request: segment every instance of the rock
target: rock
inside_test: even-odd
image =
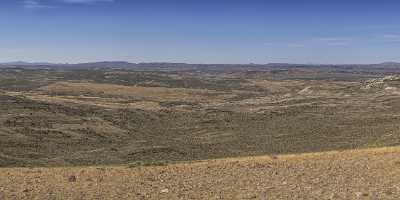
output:
[[[386,77],[374,79],[368,80],[365,84],[361,89],[365,89],[380,88],[384,86],[386,84],[384,83],[389,83],[395,81],[400,81],[400,76],[386,76]]]
[[[384,81],[399,81],[400,80],[400,76],[392,75],[390,76],[386,76],[383,78],[381,79]]]
[[[167,189],[163,189],[162,188],[161,193],[168,193],[170,191]]]
[[[369,196],[367,193],[357,192],[355,194],[357,198],[365,197]]]
[[[355,194],[357,198],[360,198],[362,196],[362,192],[356,192]]]
[[[311,91],[311,86],[307,86],[309,87],[306,87],[300,91],[299,90],[298,94],[303,95],[307,95],[308,93],[308,95],[313,93],[312,89]]]
[[[397,88],[393,87],[386,87],[385,90],[397,90]]]

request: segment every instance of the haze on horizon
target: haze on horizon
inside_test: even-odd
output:
[[[317,63],[346,64],[355,63],[364,64],[391,61],[400,62],[400,26],[398,22],[400,5],[400,1],[344,0],[331,1],[305,0],[301,1],[279,0],[252,1],[226,0],[213,1],[209,0],[200,1],[188,0],[158,0],[142,1],[132,0],[5,0],[0,2],[0,62],[22,61],[39,62],[73,63],[112,60],[118,60],[132,62],[175,62],[198,63],[267,63],[274,62],[297,63]]]

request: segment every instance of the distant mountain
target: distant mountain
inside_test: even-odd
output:
[[[396,62],[382,62],[384,63],[380,63],[379,65],[388,66],[400,66],[400,63]]]
[[[18,61],[16,62],[0,63],[0,68],[14,67],[32,69],[102,69],[106,68],[123,69],[148,70],[184,71],[185,70],[205,70],[214,71],[235,70],[243,71],[251,70],[268,70],[306,68],[321,68],[334,70],[351,71],[372,71],[376,72],[379,71],[383,72],[400,73],[400,63],[394,62],[386,62],[378,64],[305,64],[283,63],[253,64],[199,64],[177,63],[160,62],[142,63],[133,63],[122,61],[110,61],[94,62],[71,64],[66,63],[66,64],[43,62],[30,62]]]
[[[123,61],[103,61],[101,62],[90,62],[86,63],[70,64],[66,64],[62,66],[67,66],[73,68],[129,68],[134,66],[136,64]]]
[[[27,66],[44,65],[58,65],[54,63],[44,62],[28,62],[20,61],[16,61],[14,62],[10,62],[0,63],[0,65],[17,66]]]
[[[0,63],[0,67],[11,67],[32,68],[52,68],[56,69],[65,68],[69,68],[73,69],[82,68],[82,69],[86,68],[90,69],[91,68],[129,68],[134,67],[134,63],[125,62],[121,61],[111,61],[97,62],[79,63],[75,64],[63,63],[38,62],[33,62],[15,61],[17,62],[12,62]]]

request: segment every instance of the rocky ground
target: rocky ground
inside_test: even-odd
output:
[[[0,199],[38,199],[42,200],[51,199],[400,199],[400,147],[374,149],[342,151],[293,155],[248,157],[175,164],[166,166],[132,167],[127,166],[54,168],[4,168],[0,170]]]

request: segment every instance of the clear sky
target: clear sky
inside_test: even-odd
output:
[[[83,62],[110,60],[137,62],[177,62],[200,63],[260,63],[279,62],[302,63],[377,63],[387,61],[400,61],[400,0],[275,0],[147,0],[0,0],[0,62],[16,61]]]

